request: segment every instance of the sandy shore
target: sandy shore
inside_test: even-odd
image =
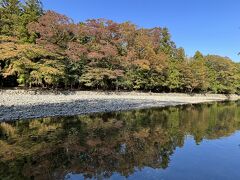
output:
[[[234,95],[229,96],[212,94],[197,94],[193,95],[173,93],[170,94],[166,93],[150,93],[122,92],[118,93],[114,92],[92,92],[88,91],[64,92],[57,92],[59,93],[51,92],[28,91],[20,90],[0,90],[0,121],[7,121],[21,119],[27,119],[54,116],[60,116],[77,115],[98,112],[106,112],[127,110],[134,109],[140,109],[153,107],[176,106],[174,105],[192,104],[217,101],[234,100],[239,100],[240,96]]]

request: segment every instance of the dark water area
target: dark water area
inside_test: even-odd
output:
[[[228,102],[224,103],[218,103],[161,108],[111,113],[102,113],[91,115],[47,118],[31,120],[21,120],[14,122],[4,122],[0,123],[0,180],[13,180],[17,179],[21,180],[36,179],[43,180],[54,179],[58,180],[63,179],[69,180],[88,179],[113,179],[152,180],[159,179],[170,180],[174,179],[181,180],[196,180],[204,179],[217,180],[240,179],[240,102]]]

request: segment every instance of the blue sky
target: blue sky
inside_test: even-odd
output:
[[[104,18],[113,20],[117,22],[131,21],[132,22],[140,27],[150,28],[155,27],[168,27],[172,35],[172,38],[176,43],[178,47],[184,47],[187,55],[192,56],[196,50],[200,50],[204,54],[216,54],[229,57],[235,61],[240,62],[240,56],[237,55],[240,50],[240,0],[117,0],[56,0],[42,0],[45,9],[50,9],[66,15],[70,17],[76,22],[94,18]]]

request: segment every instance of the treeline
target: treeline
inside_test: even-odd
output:
[[[78,23],[74,23],[70,18],[52,11],[43,11],[40,0],[26,0],[24,4],[18,0],[1,0],[0,6],[0,87],[13,87],[17,86],[32,87],[78,89],[125,90],[136,90],[160,92],[202,92],[225,93],[240,93],[240,65],[232,61],[228,58],[212,55],[203,56],[198,50],[193,58],[187,58],[183,48],[178,48],[172,40],[168,29],[159,27],[150,29],[140,28],[129,22],[117,23],[110,20],[100,19],[93,19]]]

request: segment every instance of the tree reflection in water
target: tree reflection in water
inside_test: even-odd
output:
[[[238,108],[238,103],[230,102],[226,103],[220,103],[182,106],[165,108],[159,108],[144,110],[136,110],[132,111],[69,117],[59,117],[39,119],[29,121],[24,120],[8,123],[4,122],[0,124],[0,179],[63,179],[68,173],[77,173],[82,174],[86,178],[90,178],[94,177],[99,179],[111,177],[113,173],[118,173],[126,177],[134,173],[136,168],[141,169],[145,167],[158,168],[166,169],[168,166],[171,156],[176,148],[183,146],[186,135],[191,135],[194,137],[196,144],[200,144],[203,139],[216,139],[224,136],[228,136],[240,129],[240,108]]]

